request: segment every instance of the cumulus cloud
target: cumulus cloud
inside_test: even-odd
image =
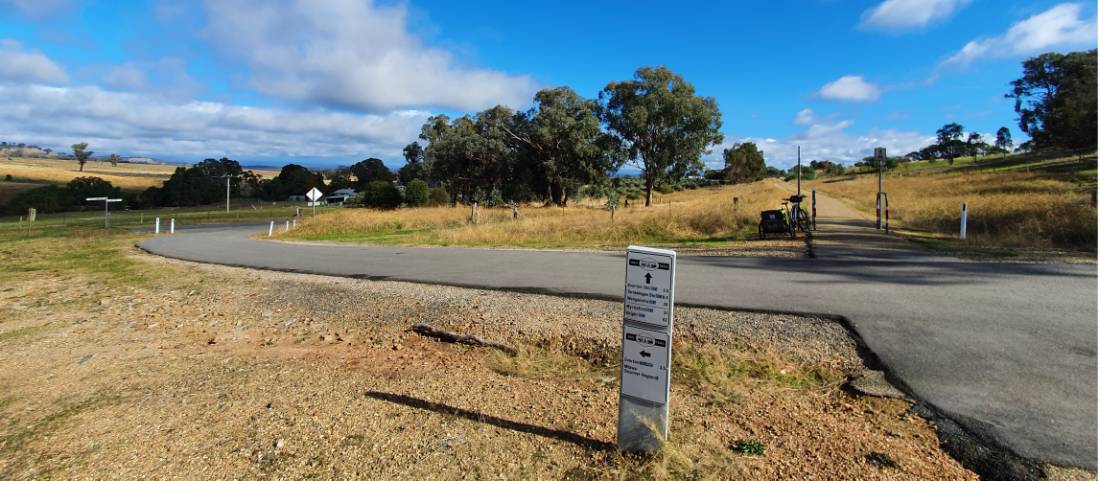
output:
[[[69,78],[63,68],[40,52],[24,49],[18,41],[10,39],[0,39],[0,82],[34,82],[52,84],[65,83]]]
[[[997,57],[1015,57],[1034,54],[1060,48],[1085,47],[1095,47],[1097,35],[1097,19],[1095,15],[1090,18],[1082,17],[1083,4],[1063,3],[1014,24],[1002,35],[978,39],[969,42],[960,50],[944,61],[944,65],[966,65],[976,60]]]
[[[797,113],[794,120],[794,123],[800,125],[808,125],[812,123],[814,119],[814,113],[812,109],[808,108],[804,108]]]
[[[429,112],[414,110],[401,110],[382,115],[342,113],[325,110],[301,111],[276,108],[249,107],[202,101],[172,101],[164,97],[138,93],[107,91],[94,86],[65,87],[0,84],[0,98],[10,99],[0,113],[0,129],[9,141],[23,141],[52,146],[66,146],[78,141],[88,141],[98,151],[114,151],[179,159],[195,159],[224,155],[248,161],[301,157],[342,162],[371,155],[398,159],[402,146],[414,139]]]
[[[425,45],[407,30],[407,12],[403,5],[383,6],[360,0],[287,0],[275,1],[245,0],[211,0],[206,3],[209,22],[204,34],[216,49],[231,57],[243,60],[250,70],[253,84],[262,93],[284,98],[358,110],[377,111],[410,106],[433,106],[475,111],[499,103],[516,107],[526,106],[535,87],[532,78],[507,74],[499,71],[461,65],[450,52]]]
[[[888,30],[910,29],[923,27],[933,22],[946,19],[968,4],[971,0],[886,0],[874,7],[865,11],[862,16],[860,25],[865,28]]]
[[[110,67],[103,76],[103,84],[112,88],[130,91],[137,91],[162,95],[179,99],[192,98],[203,90],[202,85],[188,74],[186,65],[182,60],[171,57],[166,57],[156,61],[146,62],[128,62]]]
[[[760,137],[739,137],[729,136],[724,144],[713,149],[711,154],[704,158],[708,168],[721,168],[723,164],[721,154],[722,150],[740,142],[754,142],[762,150],[769,165],[785,169],[795,165],[797,158],[797,148],[801,146],[803,163],[807,163],[811,160],[828,160],[850,164],[873,154],[874,147],[885,147],[889,155],[903,155],[935,142],[935,136],[917,132],[888,129],[872,129],[861,134],[852,134],[845,131],[855,123],[851,120],[823,121],[814,117],[811,111],[806,117],[802,114],[810,109],[804,109],[795,116],[810,119],[806,129],[783,139]]]
[[[833,100],[854,101],[858,102],[873,101],[878,99],[880,92],[879,87],[872,83],[865,81],[862,76],[854,75],[845,75],[821,87],[817,94],[822,98]]]

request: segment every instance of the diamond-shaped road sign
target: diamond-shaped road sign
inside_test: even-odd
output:
[[[315,202],[322,197],[323,193],[315,187],[305,194],[307,198],[311,201]]]

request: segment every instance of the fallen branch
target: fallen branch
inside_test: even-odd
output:
[[[465,344],[474,346],[495,348],[513,357],[517,355],[517,351],[514,347],[500,343],[483,339],[479,337],[471,335],[465,335],[437,328],[427,324],[416,324],[411,327],[412,331],[420,335],[437,339],[448,342]]]

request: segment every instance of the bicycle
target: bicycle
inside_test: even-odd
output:
[[[801,205],[805,197],[800,195],[794,195],[785,200],[790,202],[791,206],[788,213],[792,226],[792,231],[795,229],[805,232],[811,231],[810,224],[810,217],[807,211]],[[786,207],[787,202],[783,203]]]

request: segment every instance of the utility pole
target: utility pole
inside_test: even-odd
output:
[[[801,198],[801,180],[802,174],[801,163],[800,148],[800,144],[797,148],[797,195]]]
[[[222,176],[226,179],[226,213],[230,212],[230,191],[232,175],[226,175]]]
[[[123,200],[120,198],[116,199],[112,199],[107,197],[91,197],[86,199],[86,201],[91,202],[96,201],[100,201],[104,202],[104,227],[109,229],[109,203],[120,202]]]

